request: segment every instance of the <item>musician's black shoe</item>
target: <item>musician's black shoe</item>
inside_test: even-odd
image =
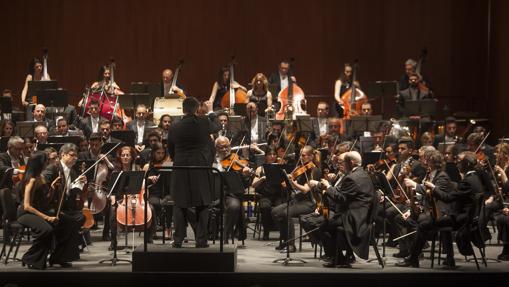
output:
[[[208,248],[209,246],[209,244],[207,243],[198,243],[194,246],[197,248]]]
[[[262,240],[264,241],[268,241],[269,239],[269,232],[265,232],[264,231]]]
[[[329,261],[323,264],[323,267],[328,268],[335,268],[336,266],[336,264],[332,261],[334,260],[330,261]]]
[[[60,267],[65,268],[71,268],[73,266],[72,263],[68,262],[49,262],[49,266],[51,267],[56,264],[56,265],[60,265]]]
[[[448,270],[452,270],[457,269],[457,266],[455,265],[455,261],[452,257],[452,259],[447,259],[443,261],[443,265],[442,269]]]
[[[501,253],[503,254],[499,254],[497,257],[498,260],[503,261],[509,261],[509,254],[507,254]]]
[[[182,248],[182,243],[174,242],[172,244],[173,249],[174,248]]]
[[[109,235],[103,235],[102,237],[102,241],[111,241],[111,239]]]
[[[276,246],[275,249],[276,250],[282,250],[287,246],[285,245],[279,244],[281,245]]]
[[[399,244],[398,243],[397,241],[389,241],[385,243],[385,246],[388,247],[395,247]]]
[[[396,263],[395,266],[398,267],[410,267],[419,268],[419,261],[413,259],[407,258],[402,261]]]
[[[403,252],[399,251],[401,252],[395,253],[394,252],[393,257],[398,258],[405,258],[409,256],[410,254],[407,252]]]
[[[108,251],[113,251],[114,249],[113,245],[111,243],[109,247],[108,246]]]

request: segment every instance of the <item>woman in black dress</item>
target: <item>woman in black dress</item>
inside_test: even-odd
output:
[[[75,220],[61,213],[57,218],[53,203],[58,203],[60,195],[51,191],[50,185],[41,174],[48,162],[46,153],[42,152],[35,152],[30,158],[27,165],[27,170],[22,183],[23,193],[24,191],[23,202],[18,211],[18,222],[25,226],[29,227],[35,235],[32,246],[22,257],[22,263],[32,269],[45,269],[48,255],[50,253],[49,262],[50,266],[57,264],[63,267],[72,267],[71,261],[79,259],[79,249],[80,239],[78,234],[80,227]]]

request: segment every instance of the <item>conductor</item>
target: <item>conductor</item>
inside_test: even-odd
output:
[[[207,239],[208,215],[209,212],[208,207],[211,203],[213,199],[212,192],[212,174],[207,170],[195,170],[177,169],[173,171],[171,181],[171,195],[175,203],[174,210],[174,225],[175,227],[173,248],[181,248],[186,232],[187,224],[188,220],[187,215],[187,209],[194,207],[196,214],[196,223],[195,236],[197,248],[208,248]],[[183,111],[184,115],[181,121],[173,125],[169,133],[168,143],[169,153],[174,160],[174,166],[196,166],[211,167],[214,159],[214,154],[213,145],[210,134],[216,133],[220,129],[219,125],[215,121],[213,113],[209,114],[209,118],[197,116],[197,111],[200,104],[196,98],[189,97],[183,100]]]

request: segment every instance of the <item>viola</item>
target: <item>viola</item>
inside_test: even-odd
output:
[[[307,162],[307,163],[297,167],[292,171],[291,175],[294,180],[300,176],[304,174],[309,170],[315,167],[315,164],[311,161]]]

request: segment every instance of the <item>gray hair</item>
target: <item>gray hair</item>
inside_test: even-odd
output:
[[[417,66],[417,62],[416,61],[412,59],[409,59],[405,61],[405,65],[413,65],[411,66],[415,67]]]
[[[350,161],[354,167],[363,165],[362,164],[362,158],[359,152],[355,151],[350,151],[345,153],[345,161]]]
[[[78,148],[75,144],[71,143],[65,143],[60,149],[59,153],[60,155],[67,154],[72,151],[76,153],[78,153]]]
[[[220,141],[227,141],[230,145],[230,141],[227,137],[223,136],[218,136],[215,140],[214,145],[215,143],[215,147]]]
[[[17,136],[14,136],[10,137],[7,143],[7,147],[10,148],[16,145],[16,144],[23,143],[24,143],[24,141],[21,137]]]

